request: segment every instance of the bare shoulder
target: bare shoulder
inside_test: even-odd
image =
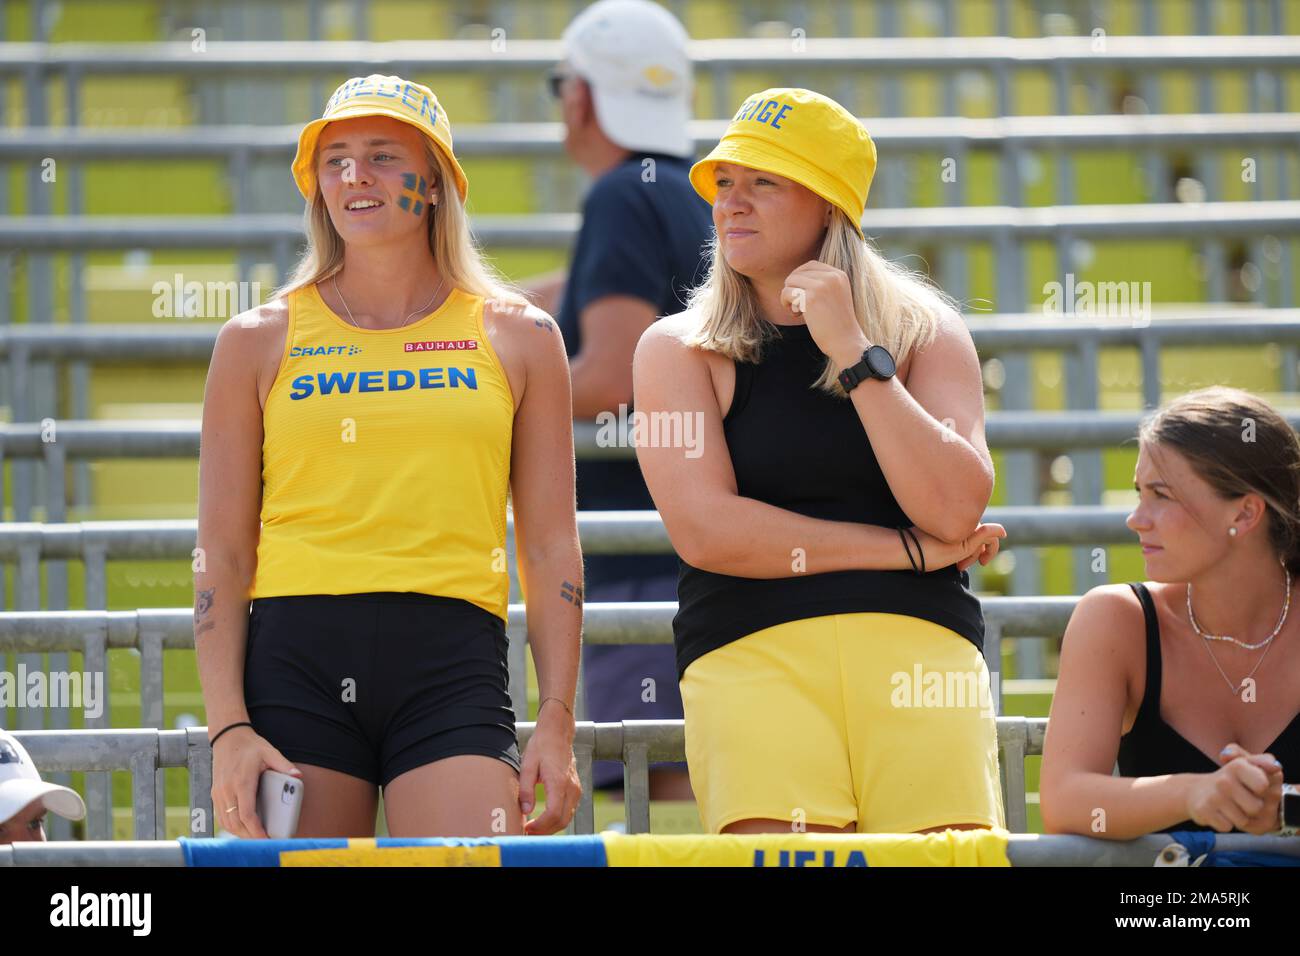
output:
[[[268,361],[277,364],[284,345],[289,319],[289,308],[287,300],[281,298],[269,301],[232,317],[225,322],[219,331],[217,342],[219,348],[231,351],[247,362],[253,364],[260,370],[262,364]]]
[[[918,350],[917,354],[929,357],[937,356],[943,359],[949,359],[955,355],[963,354],[975,356],[976,352],[973,338],[966,322],[962,316],[953,309],[946,306],[938,311],[933,337],[923,349]]]
[[[222,337],[244,343],[272,336],[276,330],[283,333],[287,327],[289,312],[288,301],[283,298],[277,298],[240,313],[227,320],[223,325],[220,333]]]
[[[643,361],[658,361],[688,358],[702,360],[703,350],[688,344],[686,339],[696,326],[696,319],[691,312],[682,312],[661,318],[654,322],[642,333],[636,349],[636,356]]]
[[[539,376],[550,381],[558,381],[558,377],[568,374],[568,361],[563,338],[557,323],[548,313],[533,304],[501,298],[486,298],[483,307],[483,328],[504,368],[515,400],[516,411],[520,406],[531,376]]]
[[[648,327],[642,335],[642,339],[653,338],[666,338],[671,339],[686,347],[684,340],[688,333],[694,330],[698,322],[696,315],[688,310],[662,317]]]
[[[485,327],[489,332],[514,340],[528,335],[527,344],[536,347],[539,333],[549,333],[550,337],[560,341],[562,350],[562,339],[558,325],[548,313],[531,303],[513,301],[500,298],[489,298],[484,300],[483,318]]]
[[[1117,654],[1129,657],[1144,648],[1145,618],[1140,601],[1128,584],[1104,584],[1092,589],[1082,596],[1076,605],[1067,628],[1066,641],[1076,647],[1082,645],[1092,650]]]
[[[484,318],[497,322],[518,325],[525,322],[554,324],[554,319],[545,311],[529,302],[521,302],[499,297],[489,297],[484,300]]]
[[[907,387],[914,368],[922,367],[930,371],[930,377],[938,373],[946,381],[952,369],[960,363],[972,369],[978,366],[978,357],[972,337],[964,319],[954,310],[946,306],[938,312],[933,335],[923,346],[910,348],[906,353],[896,357],[898,379]]]
[[[288,332],[289,308],[287,301],[280,297],[229,318],[219,329],[208,378],[231,384],[238,380],[253,382],[259,404],[263,408],[278,372]]]
[[[1123,735],[1132,727],[1143,693],[1146,669],[1145,646],[1145,619],[1140,600],[1127,584],[1109,584],[1093,588],[1080,598],[1070,619],[1062,647],[1056,695],[1073,700],[1078,694],[1095,695],[1103,692],[1124,695],[1118,731]]]
[[[963,340],[972,340],[968,326],[964,318],[953,308],[946,306],[940,309],[937,325],[939,333]]]

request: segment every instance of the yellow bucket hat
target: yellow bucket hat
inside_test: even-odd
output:
[[[717,193],[713,166],[721,162],[769,171],[799,183],[844,211],[862,236],[860,223],[877,163],[876,147],[862,124],[837,102],[816,92],[797,88],[772,88],[749,96],[731,121],[716,147],[690,170],[690,179],[696,191],[712,205]]]
[[[467,198],[468,180],[453,153],[453,142],[449,118],[434,94],[428,87],[395,76],[373,75],[348,79],[334,91],[327,103],[322,117],[307,124],[300,134],[297,152],[292,165],[293,176],[303,196],[310,201],[316,193],[315,151],[321,130],[330,122],[367,116],[386,116],[411,125],[426,135],[451,166],[462,202]]]

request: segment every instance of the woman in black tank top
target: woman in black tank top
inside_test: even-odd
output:
[[[654,323],[641,339],[634,364],[635,404],[648,427],[666,419],[695,424],[696,446],[683,450],[651,430],[636,444],[640,465],[681,561],[674,637],[684,693],[696,680],[695,704],[686,707],[687,757],[706,828],[730,832],[789,831],[791,807],[806,809],[807,830],[911,830],[998,825],[1001,818],[993,712],[972,712],[953,734],[936,733],[917,711],[891,710],[889,674],[870,672],[853,655],[923,645],[976,669],[987,690],[981,610],[964,569],[995,554],[1004,528],[979,524],[994,482],[984,434],[981,370],[969,333],[947,300],[923,279],[887,262],[865,241],[859,225],[876,155],[867,133],[844,108],[811,91],[782,89],[755,94],[741,107],[718,148],[691,171],[692,184],[712,205],[717,237],[710,274],[682,315]],[[930,769],[913,773],[902,755],[879,775],[872,770],[900,739],[922,753],[931,737],[959,752],[951,762],[930,750]],[[724,366],[735,372],[729,400],[714,393]],[[948,666],[918,649],[906,669]],[[786,624],[833,620],[832,631],[791,631]],[[881,719],[854,717],[873,705]]]
[[[1212,387],[1177,398],[1142,424],[1135,480],[1140,499],[1127,524],[1138,535],[1151,584],[1107,585],[1083,596],[1067,629],[1045,747],[1040,798],[1047,830],[1126,840],[1148,832],[1190,829],[1263,833],[1277,830],[1284,782],[1300,783],[1300,616],[1291,605],[1293,573],[1300,565],[1300,444],[1288,423],[1267,403],[1241,390]]]

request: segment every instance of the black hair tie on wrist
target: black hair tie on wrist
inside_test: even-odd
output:
[[[916,561],[912,554],[911,550],[904,527],[900,526],[897,530],[899,534],[910,563],[915,574],[918,573]]]
[[[926,564],[923,550],[914,532],[908,527],[907,532],[912,538],[913,542],[916,546],[920,558],[921,568],[918,573],[922,575],[926,574]]]
[[[232,723],[223,729],[214,737],[210,741],[210,748],[214,746],[217,741],[223,735],[230,730],[238,727],[245,726],[252,728],[253,726],[249,721]]]

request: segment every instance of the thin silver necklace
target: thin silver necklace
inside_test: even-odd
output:
[[[1283,608],[1277,625],[1272,633],[1263,641],[1253,644],[1244,642],[1230,636],[1209,634],[1201,630],[1195,618],[1192,608],[1192,585],[1188,582],[1186,600],[1189,619],[1196,633],[1204,639],[1209,640],[1227,641],[1248,650],[1254,650],[1264,647],[1274,640],[1282,628],[1288,614],[1291,591],[1291,576],[1284,563],[1280,561],[1284,571],[1286,587],[1286,594]]]
[[[1291,584],[1291,575],[1282,561],[1286,582],[1286,597],[1280,620],[1271,635],[1263,641],[1255,644],[1249,644],[1225,635],[1211,635],[1201,631],[1193,615],[1191,605],[1191,585],[1188,583],[1187,604],[1189,618],[1196,633],[1203,638],[1203,645],[1231,693],[1236,696],[1257,671],[1271,649],[1272,643],[1280,631],[1285,621],[1289,607]],[[1265,646],[1264,652],[1249,673],[1235,687],[1215,657],[1210,646],[1210,640],[1228,641],[1244,648],[1253,650]]]
[[[425,305],[408,315],[401,325],[397,326],[393,330],[402,328],[416,315],[427,311],[439,294],[444,286],[446,277],[444,275],[430,300]],[[333,289],[344,306],[350,321],[357,328],[361,328],[355,321],[346,300],[342,295],[337,283],[337,272],[332,278]],[[389,331],[390,329],[377,330],[372,329],[368,331]]]
[[[1271,648],[1271,644],[1266,649],[1250,672],[1234,687],[1232,683],[1211,651],[1209,643],[1204,641],[1203,645],[1234,697],[1238,694],[1259,668]]]

